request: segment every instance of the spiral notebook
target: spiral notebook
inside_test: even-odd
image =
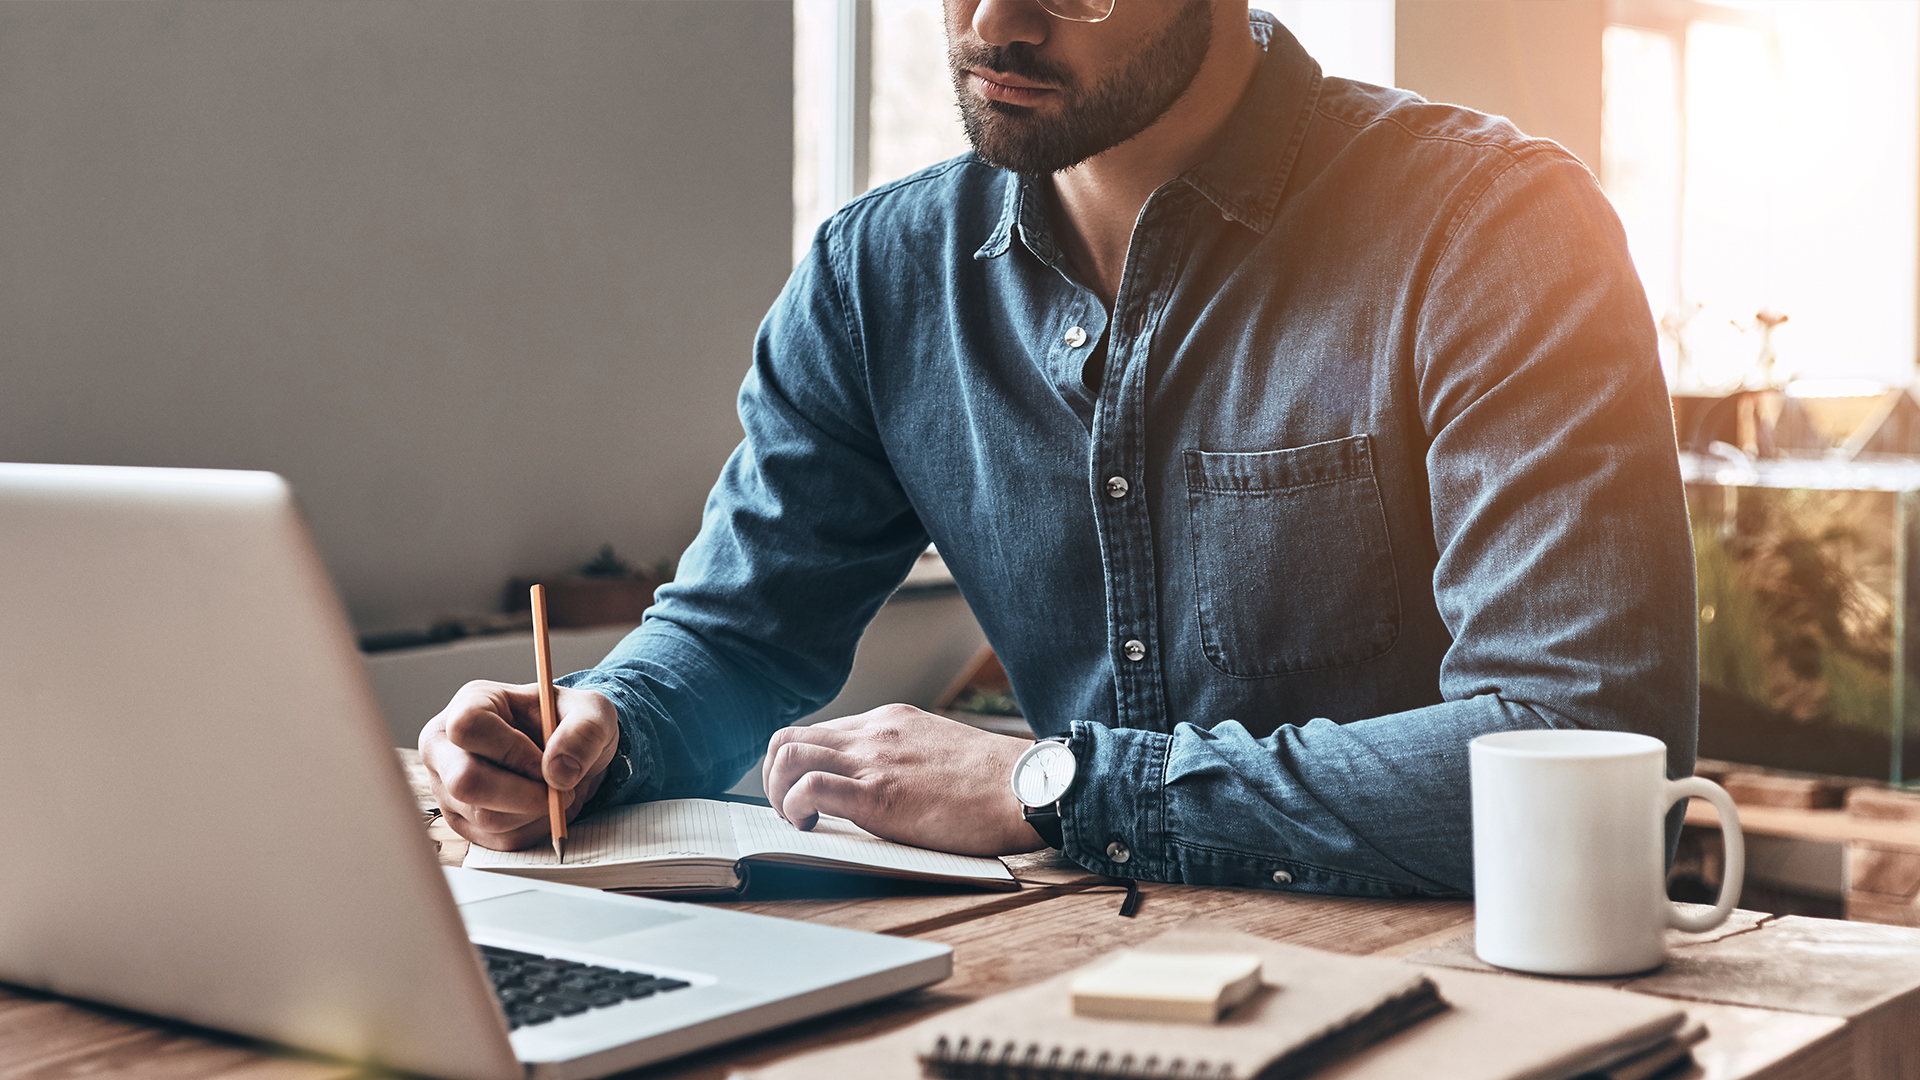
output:
[[[1069,975],[986,1000],[934,1019],[923,1030],[915,1054],[925,1075],[960,1078],[1048,1076],[1074,1080],[1115,1077],[1155,1080],[1301,1076],[1446,1007],[1428,976],[1405,964],[1282,947],[1282,956],[1264,955],[1263,987],[1215,1024],[1087,1018],[1072,1013]],[[1204,942],[1168,934],[1144,951],[1237,951],[1230,941]],[[1265,954],[1273,943],[1261,942]]]
[[[735,1080],[838,1080],[850,1076],[1089,1077],[1109,1076],[1271,1080],[1311,1075],[1317,1080],[1562,1080],[1593,1075],[1640,1078],[1687,1058],[1686,1013],[1673,1002],[1623,991],[1502,975],[1423,969],[1403,961],[1329,954],[1194,922],[1140,946],[1163,951],[1254,953],[1263,963],[1266,991],[1216,1025],[1091,1021],[1071,1016],[1068,987],[1078,971],[966,1005],[880,1037],[803,1054],[745,1074]],[[943,1037],[951,1060],[968,1039],[965,1066],[940,1061]]]

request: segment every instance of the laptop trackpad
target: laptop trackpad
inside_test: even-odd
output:
[[[493,930],[573,942],[589,942],[687,920],[691,915],[646,905],[534,890],[530,890],[459,905],[462,918],[470,931]]]

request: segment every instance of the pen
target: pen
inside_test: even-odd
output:
[[[543,584],[533,584],[530,589],[543,737],[541,746],[543,751],[554,735],[558,723],[555,687],[553,683],[545,592]],[[564,842],[567,835],[565,815],[560,792],[548,784],[548,802],[552,843],[557,862],[564,863]]]

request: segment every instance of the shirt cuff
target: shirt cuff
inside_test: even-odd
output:
[[[1088,721],[1073,722],[1068,744],[1076,759],[1076,783],[1061,802],[1063,854],[1090,871],[1113,876],[1162,881],[1173,880],[1167,850],[1165,778],[1172,739],[1168,734],[1132,729],[1113,729]]]
[[[608,766],[608,778],[589,802],[592,810],[646,800],[656,784],[653,753],[638,719],[645,707],[636,693],[624,682],[598,669],[588,669],[566,675],[554,681],[557,686],[589,690],[602,694],[614,705],[620,730],[616,758]],[[627,765],[623,768],[619,759],[624,756]]]

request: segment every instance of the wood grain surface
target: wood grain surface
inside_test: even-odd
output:
[[[1140,943],[1196,916],[1271,939],[1352,954],[1407,955],[1470,966],[1471,904],[1458,901],[1390,901],[1305,896],[1271,891],[1147,884],[1137,917],[1119,917],[1120,894],[1050,852],[1009,861],[1018,876],[1036,883],[1015,894],[945,893],[793,878],[771,883],[797,894],[749,896],[719,906],[936,940],[955,949],[954,976],[935,987],[806,1022],[631,1074],[661,1080],[710,1080],[805,1051],[890,1031],[954,1005],[1044,979],[1122,946]],[[1920,930],[1745,913],[1723,930],[1684,939],[1665,969],[1628,981],[1628,989],[1688,1001],[1710,1027],[1687,1080],[1877,1080],[1920,1076]],[[212,1077],[256,1080],[323,1080],[370,1075],[361,1070],[170,1023],[15,989],[0,988],[0,1080],[144,1077]],[[443,861],[458,861],[457,836],[429,822]],[[402,752],[424,810],[433,804],[415,754]]]

